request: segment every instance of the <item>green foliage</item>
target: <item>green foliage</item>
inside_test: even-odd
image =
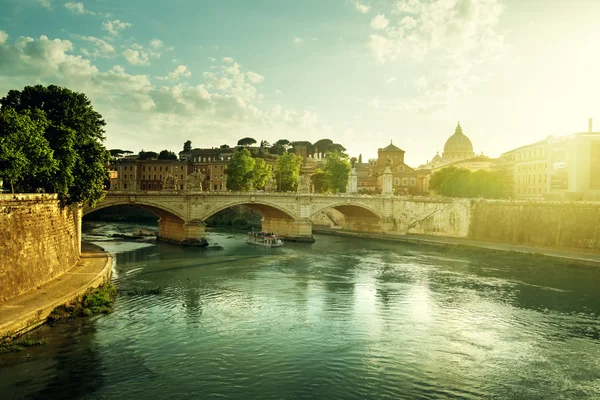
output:
[[[255,164],[255,160],[246,148],[242,148],[235,152],[228,163],[225,171],[227,175],[227,189],[235,191],[249,191],[253,178],[253,172]]]
[[[429,184],[430,189],[442,195],[450,197],[473,198],[477,197],[488,198],[505,198],[509,196],[512,188],[510,181],[505,172],[479,170],[474,173],[466,169],[460,169],[454,166],[450,166],[439,171],[433,174]]]
[[[324,169],[326,176],[328,189],[334,193],[338,193],[345,192],[351,167],[346,155],[338,152],[334,150],[326,154],[326,161]]]
[[[47,192],[57,193],[64,204],[86,202],[91,205],[104,197],[104,183],[108,178],[107,166],[111,157],[103,145],[105,120],[93,108],[89,100],[84,94],[73,92],[68,89],[52,85],[47,87],[37,85],[25,87],[22,91],[12,90],[0,101],[1,110],[13,109],[20,114],[28,114],[33,121],[47,124],[44,130],[44,136],[53,152],[52,156],[56,163],[56,168],[52,165],[47,165],[46,170],[53,171],[51,176],[42,181],[30,176],[23,177],[23,185],[31,187],[41,187]],[[31,162],[38,163],[38,159]]]
[[[0,344],[0,354],[4,353],[19,352],[24,350],[29,347],[47,345],[46,339],[36,340],[27,337],[25,338],[20,338],[17,340],[6,342]]]
[[[319,153],[325,153],[329,152],[334,143],[333,142],[332,140],[328,139],[321,139],[314,143],[313,146],[314,150]]]
[[[160,152],[157,157],[158,160],[176,160],[178,159],[176,154],[173,152],[165,149]]]
[[[158,153],[151,151],[145,152],[147,151],[141,150],[138,154],[138,159],[141,160],[157,159],[158,155]]]
[[[237,143],[238,146],[244,146],[246,147],[251,145],[257,143],[255,139],[248,137],[247,137],[239,140]]]
[[[324,171],[320,169],[316,169],[313,174],[312,173],[311,179],[315,193],[326,193],[328,190],[327,175]]]
[[[277,182],[278,191],[294,191],[296,190],[300,173],[300,167],[302,163],[302,157],[296,155],[292,153],[286,153],[278,157],[275,174],[275,178]]]
[[[184,152],[188,152],[191,151],[192,147],[192,142],[189,140],[188,140],[184,143],[183,150]]]
[[[11,108],[1,108],[0,113],[0,179],[9,184],[13,193],[16,187],[19,192],[32,192],[38,187],[42,187],[51,180],[57,169],[57,163],[53,156],[53,152],[44,134],[47,122],[42,112],[36,112],[38,115],[31,119],[27,110],[21,115]]]
[[[272,173],[271,167],[267,164],[265,160],[261,158],[256,158],[255,161],[254,166],[252,174],[252,179],[253,185],[255,189],[264,190],[266,182]]]
[[[82,295],[69,304],[56,307],[48,317],[48,322],[64,321],[73,318],[88,316],[101,313],[111,313],[116,295],[116,289],[112,283],[107,283],[95,289],[90,288]]]

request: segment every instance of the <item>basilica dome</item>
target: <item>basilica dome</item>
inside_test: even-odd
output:
[[[459,122],[456,128],[455,132],[446,142],[444,148],[443,156],[442,156],[445,161],[454,161],[469,158],[474,156],[473,146],[470,140],[467,136],[463,134],[462,129]]]

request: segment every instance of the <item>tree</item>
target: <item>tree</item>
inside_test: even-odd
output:
[[[303,158],[292,153],[285,153],[277,159],[275,177],[279,191],[294,191],[296,190],[300,173],[300,168]]]
[[[358,161],[359,164],[362,164],[362,154],[359,154]]]
[[[247,137],[239,140],[237,143],[238,146],[243,146],[247,147],[253,144],[257,143],[255,139],[248,137]]]
[[[350,162],[352,167],[354,167],[357,162],[357,158],[356,157],[352,157],[351,159],[350,157]]]
[[[268,165],[264,159],[260,158],[256,158],[254,161],[254,166],[252,174],[252,181],[254,188],[260,190],[264,190],[266,182],[272,173],[271,166]]]
[[[319,193],[325,193],[328,191],[327,174],[321,169],[317,168],[312,174],[311,179],[313,186],[314,192]]]
[[[7,108],[0,110],[0,180],[10,184],[12,193],[15,193],[15,185],[18,191],[25,192],[32,192],[38,187],[42,186],[51,179],[57,168],[57,163],[53,156],[53,152],[44,134],[47,123],[44,115],[36,116],[33,121],[27,113],[19,115],[14,109]]]
[[[63,204],[86,202],[91,205],[104,197],[104,182],[109,179],[107,166],[111,157],[103,144],[105,122],[100,114],[95,111],[85,94],[73,92],[71,90],[53,85],[47,86],[37,85],[25,87],[22,91],[10,90],[6,96],[0,100],[0,109],[11,108],[20,114],[31,112],[30,117],[36,120],[44,115],[47,122],[44,132],[44,136],[53,152],[53,157],[57,164],[57,168],[42,186],[45,191],[57,193]],[[37,108],[44,113],[34,112]]]
[[[145,152],[147,151],[141,150],[138,154],[138,159],[140,160],[157,159],[158,155],[158,153],[151,151]]]
[[[184,143],[183,150],[184,152],[188,152],[191,151],[192,147],[192,142],[189,140],[188,140]]]
[[[227,175],[227,189],[235,191],[248,191],[253,181],[253,172],[255,164],[255,160],[246,148],[242,148],[234,153],[230,160],[229,160],[225,171]]]
[[[345,192],[351,167],[350,163],[347,158],[347,156],[336,151],[332,151],[326,154],[326,161],[324,169],[326,176],[328,189],[335,193]]]
[[[165,149],[160,152],[157,157],[158,160],[177,160],[177,155],[173,152]]]
[[[261,140],[259,149],[258,156],[261,157],[265,156],[269,154],[269,150],[271,146],[267,141],[263,140]]]
[[[220,149],[230,149],[230,146],[226,144],[222,144],[221,146],[220,144]]]
[[[512,187],[510,181],[510,177],[507,178],[506,172],[502,171],[491,171],[479,170],[473,173],[469,170],[451,166],[434,173],[430,181],[429,188],[444,196],[470,198],[476,197],[491,198],[505,198],[510,195]]]
[[[314,150],[318,153],[322,153],[324,154],[330,151],[333,145],[334,144],[332,140],[328,139],[321,139],[314,143],[313,146]]]

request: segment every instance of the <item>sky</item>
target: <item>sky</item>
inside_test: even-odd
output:
[[[181,151],[184,141],[191,140],[194,147],[214,147],[224,144],[234,145],[241,137],[251,137],[272,143],[279,139],[312,141],[327,137],[345,146],[351,156],[377,157],[377,149],[392,143],[406,151],[406,163],[414,167],[431,159],[454,131],[458,120],[477,153],[495,157],[506,151],[553,135],[559,136],[587,130],[588,118],[595,118],[600,127],[600,0],[253,0],[173,0],[167,1],[133,0],[62,1],[58,0],[0,0],[0,96],[28,85],[56,84],[87,95],[106,121],[106,145],[108,149]]]

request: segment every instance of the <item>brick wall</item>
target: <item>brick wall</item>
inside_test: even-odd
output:
[[[0,302],[4,301],[35,288],[62,274],[77,262],[80,254],[81,212],[77,207],[60,208],[56,195],[40,194],[20,194],[18,195],[0,195]]]

